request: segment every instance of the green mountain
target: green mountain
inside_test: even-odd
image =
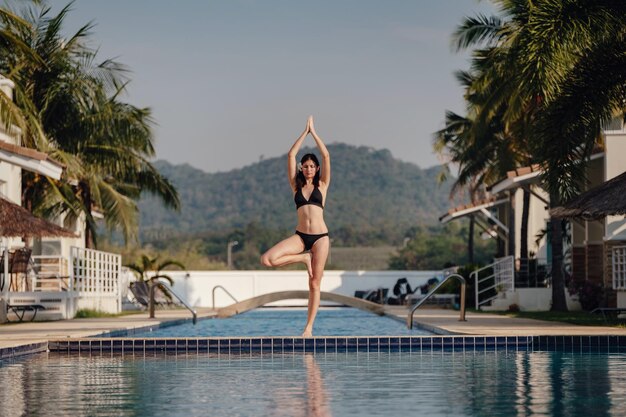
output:
[[[296,215],[292,195],[286,176],[286,154],[227,172],[207,173],[187,165],[173,165],[165,161],[157,161],[155,165],[159,171],[174,183],[180,194],[183,209],[179,212],[167,210],[152,197],[144,197],[140,202],[140,234],[143,240],[164,239],[173,236],[219,232],[244,227],[252,222],[268,228],[295,229]],[[332,181],[325,205],[325,219],[331,232],[341,230],[342,234],[359,233],[376,233],[381,230],[390,229],[404,231],[413,226],[437,224],[438,217],[449,208],[450,183],[438,184],[436,179],[440,167],[424,168],[394,159],[389,151],[341,144],[332,144],[328,146],[332,160]],[[301,149],[301,154],[312,150]]]

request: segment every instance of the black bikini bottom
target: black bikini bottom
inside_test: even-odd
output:
[[[328,233],[318,234],[307,234],[296,230],[295,234],[299,236],[302,240],[304,244],[305,248],[305,252],[306,251],[310,250],[315,243],[315,242],[321,238],[329,235]]]

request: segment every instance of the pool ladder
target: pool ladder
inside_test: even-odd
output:
[[[460,316],[459,321],[466,321],[465,316],[465,304],[466,282],[465,278],[458,274],[452,274],[447,276],[428,293],[425,297],[418,301],[411,311],[407,318],[407,325],[409,329],[413,329],[413,317],[416,310],[428,299],[444,284],[451,278],[455,278],[459,280],[461,284],[460,305]]]
[[[213,287],[212,292],[212,309],[215,310],[215,294],[217,289],[221,289],[222,290],[236,303],[238,303],[238,301],[227,289],[220,285],[217,285]]]
[[[197,322],[197,312],[181,297],[167,284],[159,280],[158,283],[153,283],[150,285],[149,296],[149,318],[155,318],[155,290],[157,286],[161,286],[163,288],[180,301],[184,307],[186,307],[192,314],[193,319],[192,319],[194,326]]]

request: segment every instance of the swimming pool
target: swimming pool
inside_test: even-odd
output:
[[[600,416],[623,415],[623,405],[626,401],[626,354],[552,351],[460,351],[436,351],[379,353],[273,354],[218,355],[214,354],[89,354],[43,354],[0,362],[0,380],[5,388],[0,391],[0,415],[148,416],[407,416],[411,415],[440,416],[523,416],[534,415]]]
[[[266,336],[299,336],[306,322],[307,310],[302,308],[266,308],[257,309],[225,319],[215,319],[201,320],[195,325],[188,322],[180,325],[164,327],[145,333],[135,333],[133,337],[225,337],[230,336],[243,337]],[[379,316],[353,308],[321,308],[316,318],[314,332],[315,336],[370,336],[377,335],[381,336],[392,335],[428,335],[433,333],[418,329],[409,330],[404,322],[389,317]]]

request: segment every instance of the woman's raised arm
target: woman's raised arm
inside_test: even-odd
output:
[[[309,121],[307,121],[307,125],[305,129],[292,146],[288,153],[288,174],[289,182],[293,191],[296,192],[296,186],[297,164],[296,157],[299,150],[303,142],[307,135],[310,131]]]
[[[309,130],[316,143],[321,155],[322,159],[320,177],[320,181],[324,183],[328,188],[331,178],[331,174],[330,155],[323,141],[317,134],[314,128],[313,117],[309,115],[308,124]]]

